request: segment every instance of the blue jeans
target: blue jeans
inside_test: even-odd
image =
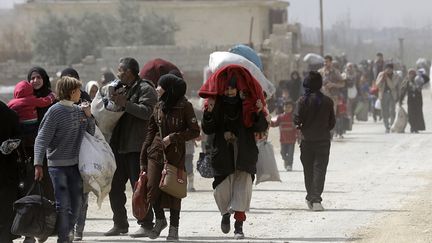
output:
[[[292,166],[293,164],[293,158],[295,147],[295,143],[289,144],[282,144],[281,142],[281,154],[284,161],[284,166]]]
[[[82,234],[84,230],[86,218],[87,218],[88,202],[88,198],[89,194],[88,192],[82,194],[82,202],[81,209],[80,209],[75,227],[75,232],[80,233]]]
[[[56,210],[58,215],[57,219],[58,235],[58,241],[60,242],[69,241],[69,233],[72,231],[78,217],[82,199],[83,189],[83,182],[77,165],[73,166],[49,167],[48,170],[53,184],[56,203]]]

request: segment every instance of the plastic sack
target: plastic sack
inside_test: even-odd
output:
[[[116,169],[116,165],[115,158],[110,146],[106,141],[99,128],[96,125],[95,135],[93,136],[87,132],[84,135],[79,154],[79,170],[84,183],[97,197],[97,203],[100,209],[103,199],[107,196],[111,189],[111,184],[114,173]]]
[[[356,106],[354,113],[356,115],[356,119],[359,121],[367,121],[368,119],[368,103],[364,101],[359,101]]]
[[[404,133],[406,127],[408,122],[408,117],[407,113],[402,106],[398,106],[397,109],[396,118],[391,128],[391,132],[396,133]]]
[[[380,99],[378,99],[375,101],[374,108],[377,110],[381,110],[382,108]]]
[[[263,140],[256,143],[259,151],[257,164],[256,165],[257,170],[256,177],[256,185],[262,182],[269,181],[281,181],[275,158],[272,144],[267,141]]]
[[[119,111],[117,112],[106,109],[103,99],[104,98],[104,94],[103,90],[108,89],[108,85],[100,89],[96,94],[91,104],[91,112],[97,122],[100,129],[106,140],[109,142],[111,138],[112,133],[117,123],[121,117],[124,113],[124,111]]]
[[[313,53],[309,53],[304,56],[303,61],[310,65],[314,65],[323,64],[324,62],[324,58],[321,56],[317,54]]]
[[[249,71],[253,77],[257,80],[261,87],[266,93],[268,98],[269,98],[275,93],[276,89],[272,82],[267,79],[259,68],[253,63],[247,59],[240,55],[228,52],[214,52],[210,54],[209,63],[210,70],[213,74],[219,69],[225,66],[233,64],[239,65],[243,67]]]

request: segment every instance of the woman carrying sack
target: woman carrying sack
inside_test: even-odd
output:
[[[170,226],[167,240],[178,240],[178,234],[179,220],[181,205],[181,199],[162,191],[160,188],[162,173],[166,171],[166,167],[174,168],[185,175],[185,142],[199,136],[200,130],[192,105],[184,96],[186,92],[186,84],[184,80],[172,74],[165,74],[159,80],[157,90],[159,98],[159,102],[156,106],[147,131],[147,136],[142,148],[140,161],[142,169],[147,172],[148,178],[148,194],[147,198],[152,205],[156,216],[156,221],[152,231],[149,237],[155,239],[159,236],[162,230],[167,227],[167,222],[164,213],[164,208],[170,208]]]

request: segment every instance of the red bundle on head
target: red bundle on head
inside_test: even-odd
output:
[[[248,70],[239,65],[228,65],[222,68],[221,68],[214,73],[204,84],[200,89],[198,94],[202,98],[206,99],[210,97],[222,96],[227,88],[230,80],[233,78],[237,79],[236,86],[237,90],[246,94],[246,98],[242,100],[243,108],[243,122],[246,127],[251,127],[253,123],[252,116],[253,113],[258,111],[256,104],[257,100],[261,100],[264,107],[266,105],[265,100],[263,92],[261,87],[257,80],[252,76]]]

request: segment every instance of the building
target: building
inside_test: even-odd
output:
[[[72,0],[32,0],[25,3],[15,5],[16,16],[22,20],[28,28],[32,28],[37,21],[50,13],[61,15],[79,16],[86,12],[95,12],[116,15],[118,5],[128,1],[136,3],[143,14],[151,13],[170,18],[176,23],[179,28],[175,35],[175,42],[177,46],[200,46],[213,47],[229,45],[236,43],[251,43],[258,49],[271,33],[273,24],[282,24],[287,23],[288,2],[279,0]]]

